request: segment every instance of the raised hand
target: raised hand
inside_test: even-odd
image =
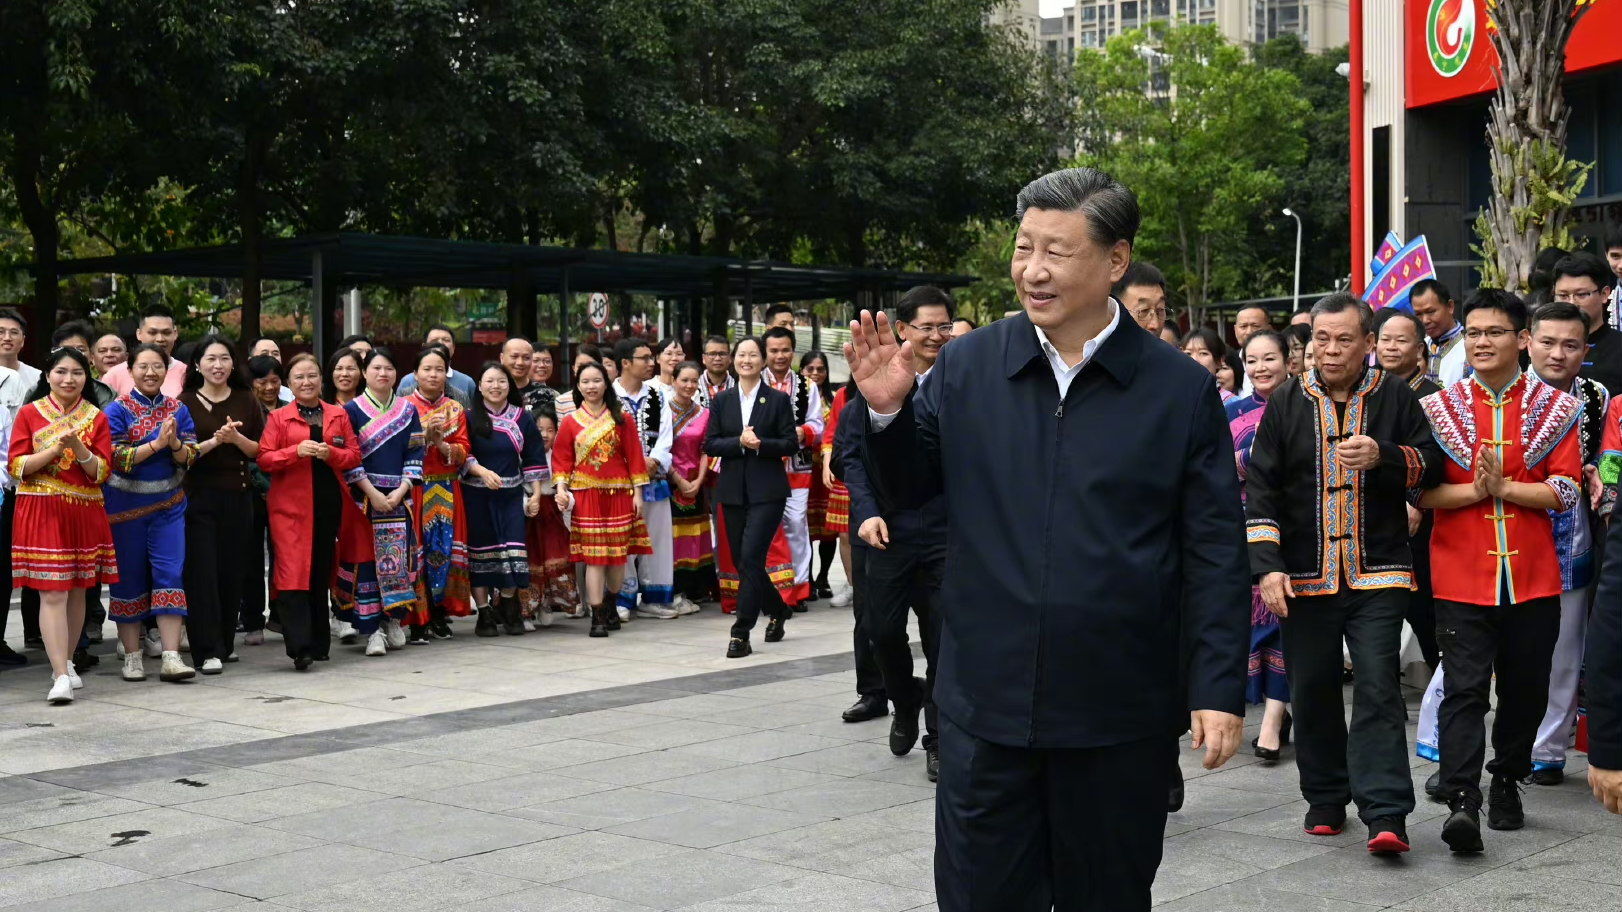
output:
[[[425,433],[426,443],[430,446],[436,446],[444,440],[444,418],[440,415],[435,415],[430,418],[425,427]]]
[[[859,321],[851,322],[851,342],[844,346],[846,359],[859,389],[873,411],[882,414],[891,414],[899,411],[917,377],[912,361],[912,347],[910,342],[898,344],[888,316],[881,311],[875,318],[870,311],[862,310]]]
[[[178,441],[178,425],[174,416],[169,416],[162,424],[156,441],[160,447],[172,448]]]

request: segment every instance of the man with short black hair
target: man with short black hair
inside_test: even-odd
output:
[[[637,427],[639,441],[643,447],[650,479],[644,494],[644,518],[653,553],[628,556],[622,585],[616,607],[623,622],[633,615],[667,620],[683,613],[672,607],[674,596],[673,531],[669,484],[666,479],[672,462],[673,420],[670,403],[657,384],[650,383],[658,368],[650,344],[641,338],[624,338],[615,344],[613,355],[620,368],[620,377],[613,382],[614,391]]]
[[[456,370],[447,363],[446,391],[466,408],[480,399],[473,378]],[[455,352],[455,339],[453,331],[443,324],[437,324],[429,328],[424,339],[424,346],[436,345],[445,349],[448,355],[453,357]],[[414,369],[409,364],[401,364],[398,368],[403,377],[399,383],[397,394],[405,397],[416,389],[417,383]],[[513,372],[516,380],[517,373],[509,366],[509,372]],[[503,363],[507,364],[504,356]]]
[[[173,358],[173,350],[178,339],[178,330],[173,312],[164,304],[151,304],[141,311],[136,333],[137,344],[156,344],[171,358],[167,373],[161,389],[163,395],[178,399],[183,390],[187,369],[186,365],[181,359]],[[111,368],[101,379],[120,396],[130,394],[134,389],[134,381],[127,364]]]
[[[800,613],[807,611],[811,593],[810,589],[812,556],[807,512],[809,495],[812,484],[813,447],[819,447],[825,426],[820,393],[817,385],[807,382],[793,367],[795,332],[790,328],[775,325],[764,334],[765,353],[767,366],[762,376],[764,381],[789,396],[794,409],[794,419],[801,450],[788,460],[790,495],[784,510],[783,527],[795,564],[795,590],[793,599],[785,599]]]
[[[25,348],[27,339],[27,322],[18,311],[9,307],[0,308],[0,405],[9,410],[11,419],[15,419],[22,405],[26,403],[37,385],[40,375],[39,370],[21,361],[20,357]]]
[[[1586,314],[1590,331],[1587,339],[1588,349],[1581,375],[1598,381],[1614,393],[1622,390],[1622,334],[1608,323],[1607,307],[1616,278],[1609,267],[1599,257],[1587,252],[1576,252],[1558,261],[1553,268],[1552,294],[1554,301],[1574,304]]]
[[[22,362],[19,356],[26,346],[27,322],[13,307],[0,308],[0,407],[5,413],[0,443],[9,445],[10,432],[18,412],[31,396],[40,376],[39,370]],[[3,641],[9,615],[13,576],[10,559],[0,559],[0,666],[24,665],[28,661]],[[0,494],[0,540],[9,555],[16,500],[16,480],[0,465],[0,484],[5,488]],[[38,595],[33,589],[24,589],[24,645],[43,644],[38,627]]]
[[[967,317],[958,317],[954,319],[952,326],[952,339],[961,337],[978,328],[978,324],[973,320]]]
[[[1462,325],[1455,317],[1456,305],[1448,288],[1436,279],[1425,279],[1415,284],[1410,295],[1410,305],[1413,313],[1420,319],[1428,338],[1428,361],[1427,374],[1432,381],[1445,388],[1461,380],[1468,372],[1468,361],[1462,339]]]
[[[1613,283],[1609,306],[1608,322],[1612,329],[1622,330],[1622,295],[1618,295],[1622,290],[1622,229],[1614,229],[1605,237],[1603,249],[1606,261],[1618,281]]]
[[[1113,284],[1110,294],[1124,307],[1135,322],[1151,334],[1158,335],[1166,324],[1168,313],[1164,276],[1159,269],[1146,261],[1134,260],[1128,267],[1121,279]]]
[[[712,335],[704,340],[702,351],[702,361],[705,369],[696,398],[703,407],[708,408],[712,399],[737,383],[730,371],[731,363],[731,347],[726,337],[719,335]]]
[[[796,325],[795,314],[788,304],[778,303],[769,306],[765,312],[763,326],[764,330],[781,327],[793,331]]]

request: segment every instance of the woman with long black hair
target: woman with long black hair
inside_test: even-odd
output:
[[[494,636],[503,629],[511,636],[525,633],[517,591],[530,585],[525,520],[538,512],[545,447],[532,416],[509,401],[513,378],[499,362],[487,361],[474,376],[480,399],[469,408],[467,416],[470,453],[467,460],[469,483],[461,488],[466,506],[469,563],[473,597],[479,609],[475,632],[479,636]]]
[[[839,545],[840,529],[829,527],[829,509],[832,490],[826,483],[822,469],[825,458],[820,440],[811,448],[813,453],[812,484],[807,503],[807,522],[811,541],[816,543],[819,566],[812,582],[812,598],[832,599],[834,595],[829,580],[829,573]],[[819,390],[825,429],[830,419],[832,404],[836,394],[830,380],[830,363],[826,353],[813,350],[802,356],[799,366],[800,374]]]

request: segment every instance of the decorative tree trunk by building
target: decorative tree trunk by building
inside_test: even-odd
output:
[[[1488,0],[1489,36],[1498,57],[1498,88],[1490,105],[1487,129],[1493,192],[1476,222],[1484,285],[1523,293],[1537,251],[1553,245],[1569,249],[1571,241],[1567,218],[1571,204],[1585,182],[1590,166],[1566,159],[1568,110],[1562,90],[1567,42],[1575,26],[1593,0]]]

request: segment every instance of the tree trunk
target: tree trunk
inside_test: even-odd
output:
[[[33,138],[20,133],[15,137],[14,154],[12,164],[13,188],[21,215],[34,241],[35,288],[33,326],[35,349],[42,363],[49,352],[52,333],[56,325],[59,296],[57,269],[60,240],[60,231],[55,212],[42,194],[39,183],[39,157],[33,147]]]
[[[240,343],[252,343],[261,334],[263,255],[263,210],[259,182],[261,172],[262,154],[259,139],[250,132],[239,177],[237,194],[243,258]]]
[[[1578,0],[1499,0],[1486,8],[1496,30],[1482,23],[1498,56],[1498,88],[1490,104],[1487,132],[1494,191],[1489,198],[1485,220],[1491,236],[1483,239],[1496,263],[1488,264],[1487,273],[1510,292],[1524,292],[1531,267],[1545,236],[1559,237],[1569,214],[1569,202],[1550,198],[1549,192],[1565,195],[1572,184],[1565,158],[1569,112],[1562,91],[1566,45],[1578,18],[1587,6],[1578,7]]]

